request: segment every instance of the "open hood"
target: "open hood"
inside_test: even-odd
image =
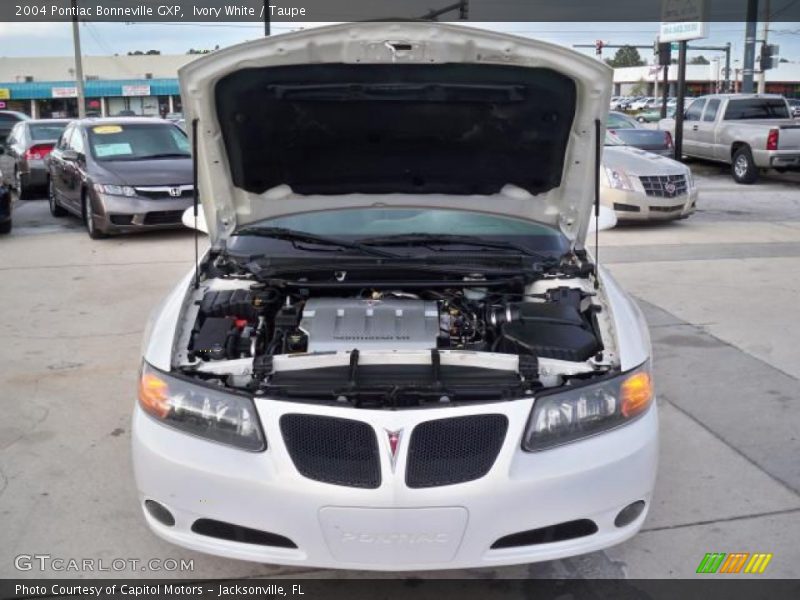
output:
[[[187,124],[198,118],[198,173],[200,194],[212,243],[218,245],[238,227],[266,218],[311,211],[372,206],[431,207],[493,212],[544,222],[557,227],[579,248],[583,246],[594,201],[594,121],[605,123],[611,88],[611,69],[599,61],[559,46],[479,29],[434,23],[405,22],[344,24],[266,38],[217,51],[187,64],[179,72]]]

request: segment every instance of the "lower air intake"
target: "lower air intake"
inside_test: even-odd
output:
[[[503,415],[484,414],[480,415],[441,419],[425,422],[414,428],[411,437],[406,474],[406,484],[411,488],[424,488],[448,485],[466,482],[478,479],[487,474],[493,465],[503,444],[508,426],[508,419]]]
[[[284,441],[296,468],[303,476],[317,481],[350,487],[367,488],[378,488],[381,481],[380,463],[376,438],[374,430],[365,423],[353,420],[321,416],[298,414],[288,414],[281,417],[280,426]]]

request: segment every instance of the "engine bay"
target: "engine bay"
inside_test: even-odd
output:
[[[340,271],[289,278],[259,278],[239,269],[223,273],[213,268],[190,292],[176,341],[175,367],[185,374],[253,394],[313,401],[351,402],[360,406],[404,406],[436,401],[507,399],[562,384],[567,380],[603,374],[614,366],[615,346],[602,296],[582,273],[548,272],[534,276],[494,277],[483,275],[420,278],[416,273],[392,276],[389,280],[377,281],[374,275]]]

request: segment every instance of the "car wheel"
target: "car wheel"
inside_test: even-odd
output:
[[[18,198],[21,200],[26,200],[30,198],[30,192],[27,185],[25,183],[25,179],[23,175],[17,170],[15,170],[15,186],[17,193]]]
[[[12,228],[12,222],[13,221],[9,220],[7,222],[1,223],[0,224],[0,234],[7,234],[11,232]]]
[[[82,197],[82,211],[85,227],[90,238],[95,240],[107,237],[107,235],[96,228],[93,212],[87,195],[84,193]]]
[[[51,179],[48,179],[48,199],[50,212],[52,216],[57,217],[64,217],[67,213],[62,207],[58,205],[55,194],[54,185]]]
[[[637,118],[637,121],[640,123],[645,123],[646,121],[646,119],[645,118],[640,116],[640,117]]]
[[[742,184],[753,184],[758,178],[759,172],[757,167],[755,166],[750,148],[747,146],[743,146],[736,150],[734,154],[731,168],[733,177],[736,182]]]

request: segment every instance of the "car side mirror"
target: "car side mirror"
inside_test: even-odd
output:
[[[72,149],[65,149],[61,155],[65,161],[74,162],[78,160],[79,156],[78,152]]]

